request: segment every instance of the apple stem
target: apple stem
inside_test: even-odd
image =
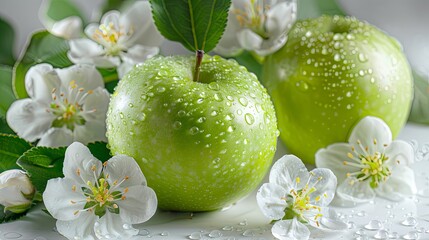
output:
[[[199,81],[200,69],[200,68],[204,54],[204,51],[202,50],[197,50],[196,53],[196,62],[194,76],[194,81],[198,82]]]

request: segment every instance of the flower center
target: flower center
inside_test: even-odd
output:
[[[112,213],[119,214],[119,205],[115,202],[127,199],[126,198],[126,193],[128,193],[128,188],[126,188],[122,191],[114,190],[120,185],[124,182],[130,178],[126,175],[120,182],[116,181],[113,182],[112,186],[105,180],[109,178],[109,175],[106,174],[103,178],[103,176],[94,182],[88,181],[85,187],[82,188],[83,191],[86,198],[86,203],[83,210],[79,210],[81,211],[93,211],[95,215],[101,217],[105,215],[107,210]],[[94,178],[95,176],[96,166],[92,166],[91,170],[94,172]],[[80,171],[79,168],[76,172],[77,175],[80,176]],[[76,186],[73,186],[72,190],[76,192]],[[79,211],[76,211],[75,213],[76,215]]]
[[[93,39],[102,45],[106,48],[106,55],[115,56],[116,56],[122,51],[126,48],[119,43],[120,38],[123,36],[129,36],[133,34],[132,28],[127,34],[124,30],[123,27],[119,27],[115,26],[116,25],[111,22],[108,24],[101,24],[98,29],[94,32],[93,37]]]
[[[319,224],[318,219],[323,216],[321,213],[321,209],[319,206],[312,204],[311,200],[310,195],[317,190],[315,186],[323,177],[319,177],[315,183],[310,187],[309,183],[314,174],[310,173],[310,177],[306,185],[302,189],[297,191],[294,189],[291,190],[288,198],[284,199],[287,201],[292,201],[285,210],[285,215],[283,219],[291,219],[297,216],[299,221],[306,222],[308,221],[304,215],[305,212],[314,211],[318,211],[314,216],[314,220],[318,226]],[[321,200],[321,196],[316,196],[314,199],[315,203]],[[300,184],[300,178],[298,176],[295,181]],[[324,197],[327,197],[325,193]]]
[[[244,10],[240,9],[233,9],[232,11],[236,16],[237,20],[242,27],[245,27],[250,29],[265,39],[268,39],[269,37],[265,30],[264,25],[266,18],[266,11],[269,11],[270,5],[264,3],[264,0],[252,0],[248,3],[246,3]]]
[[[71,81],[68,89],[64,92],[57,93],[59,92],[54,88],[52,91],[52,101],[49,108],[47,111],[52,113],[56,117],[51,126],[60,128],[64,126],[73,131],[76,125],[84,125],[86,121],[83,116],[84,113],[94,112],[95,109],[88,111],[84,111],[83,106],[83,102],[87,96],[93,93],[92,90],[85,92],[83,88],[78,88],[75,81]]]
[[[360,168],[360,170],[352,173],[347,173],[347,177],[355,176],[358,181],[370,181],[370,187],[374,188],[378,187],[379,183],[386,181],[391,174],[389,167],[384,164],[389,158],[383,153],[376,151],[374,153],[370,153],[368,147],[363,147],[360,141],[357,141],[358,146],[362,149],[363,154],[358,153],[354,147],[352,147],[352,152],[350,152],[346,155],[351,159],[355,161],[355,162],[344,161],[344,165],[348,165]],[[377,144],[377,140],[374,138],[373,142],[376,147]],[[354,184],[353,180],[350,184]],[[386,147],[386,145],[383,146]]]

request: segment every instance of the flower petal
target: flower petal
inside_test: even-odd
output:
[[[140,45],[136,45],[130,48],[129,48],[127,53],[121,53],[121,57],[123,61],[132,64],[137,64],[142,63],[149,58],[153,57],[159,53],[159,48],[157,47],[148,47]]]
[[[67,178],[73,179],[76,183],[82,186],[86,186],[87,182],[89,181],[93,183],[98,180],[102,169],[102,163],[92,155],[88,148],[81,143],[77,142],[74,142],[66,149],[63,170],[64,176]],[[94,172],[92,169],[95,167]]]
[[[284,210],[288,206],[284,199],[288,193],[284,188],[276,184],[272,183],[264,183],[258,191],[256,197],[258,205],[264,215],[268,218],[272,220],[277,220],[282,219],[285,214]]]
[[[23,99],[13,102],[11,106],[10,106],[6,115],[6,119],[8,124],[20,137],[25,139],[30,142],[33,142],[38,139],[41,138],[50,127],[55,117],[51,113],[47,112],[48,107],[41,102],[27,98],[28,99]]]
[[[43,194],[43,198],[45,206],[51,215],[56,219],[64,221],[68,221],[73,220],[79,218],[82,213],[80,210],[83,210],[86,203],[86,199],[80,187],[76,186],[76,183],[72,179],[64,178],[56,178],[48,180],[46,188]]]
[[[146,186],[147,184],[146,180],[139,166],[133,158],[125,155],[116,155],[107,161],[104,172],[106,176],[107,173],[109,177],[107,180],[112,187],[114,182],[119,183],[123,181],[120,186],[122,189],[125,188],[138,185],[142,185]]]
[[[352,173],[360,170],[359,168],[348,165],[344,165],[344,161],[353,161],[347,156],[349,152],[352,152],[351,148],[353,147],[349,144],[345,143],[337,143],[330,145],[326,148],[321,148],[316,152],[315,159],[316,167],[321,168],[326,168],[331,169],[337,178],[338,182],[343,182],[347,177],[347,173]]]
[[[228,18],[227,26],[222,37],[217,45],[215,49],[215,53],[216,52],[223,56],[233,56],[237,55],[242,52],[242,48],[239,43],[237,37],[237,32],[239,32],[241,28],[241,27],[234,14],[230,11]]]
[[[67,39],[72,39],[77,38],[80,36],[82,29],[82,19],[76,16],[71,16],[54,23],[50,31],[53,35],[61,37]]]
[[[61,234],[69,239],[93,240],[98,239],[95,234],[94,229],[95,222],[97,218],[92,212],[86,211],[80,214],[78,218],[70,221],[66,221],[58,220],[56,224],[57,231]]]
[[[74,141],[82,143],[86,145],[89,143],[98,141],[107,142],[106,131],[106,123],[104,122],[101,119],[97,121],[90,120],[92,121],[86,121],[85,125],[79,125],[75,126],[75,128],[73,132],[73,137]]]
[[[292,189],[298,190],[304,187],[309,177],[309,174],[307,169],[300,159],[293,155],[284,155],[283,157],[276,161],[272,168],[270,172],[269,181],[270,183],[274,183],[283,187],[288,193]]]
[[[104,88],[104,82],[102,77],[98,70],[94,66],[84,64],[86,65],[74,65],[70,67],[56,70],[61,80],[62,85],[67,88],[68,88],[72,85],[76,84],[78,88],[82,88],[86,91],[93,90],[97,88]]]
[[[401,165],[396,165],[392,170],[391,176],[384,183],[380,183],[378,187],[375,190],[378,196],[388,199],[392,201],[403,201],[405,196],[409,196],[415,194],[417,190],[414,172],[411,168]]]
[[[315,205],[320,206],[325,206],[329,205],[333,198],[334,198],[337,184],[337,179],[333,172],[329,169],[325,168],[316,168],[310,172],[310,179],[308,183],[309,187],[314,187],[316,190],[310,194],[310,202]]]
[[[370,186],[368,181],[359,181],[355,178],[348,178],[342,183],[338,186],[337,191],[338,196],[346,200],[352,201],[358,203],[364,203],[374,199],[375,195],[374,191]]]
[[[119,214],[109,213],[111,212],[106,212],[106,214],[98,220],[98,225],[96,225],[96,229],[97,234],[101,235],[100,237],[104,239],[127,239],[138,234],[139,232],[140,231],[134,228],[130,225],[126,228],[124,228],[124,223],[121,218]]]
[[[69,41],[70,49],[68,56],[73,63],[92,63],[92,61],[88,58],[91,57],[100,56],[104,54],[104,50],[103,50],[102,46],[101,46],[95,42],[88,39],[80,38],[82,39],[74,39]]]
[[[255,33],[249,29],[243,29],[237,33],[237,39],[243,49],[250,51],[253,51],[257,49],[261,48],[263,41],[262,37]]]
[[[26,90],[30,98],[36,99],[43,103],[47,105],[52,101],[52,90],[56,88],[57,90],[59,87],[61,82],[56,72],[53,67],[49,64],[39,64],[30,68],[27,72],[25,76],[25,84]]]
[[[326,231],[342,231],[347,229],[348,225],[343,221],[339,218],[334,209],[328,208],[322,208],[322,216],[319,221],[320,225],[315,227],[317,227]]]
[[[24,197],[20,190],[21,190],[19,185],[11,185],[6,187],[4,186],[0,187],[0,205],[2,205],[5,207],[16,206],[18,205],[31,204],[31,200],[28,199]]]
[[[309,239],[310,233],[309,229],[302,223],[300,222],[295,218],[291,219],[293,220],[282,220],[275,223],[271,230],[274,237],[281,240],[305,240]]]
[[[383,145],[387,144],[388,146],[392,141],[392,134],[390,129],[386,123],[381,119],[376,117],[368,116],[359,121],[359,122],[353,129],[351,134],[349,138],[349,142],[356,147],[356,151],[366,156],[365,152],[360,148],[362,147],[364,148],[369,147],[367,152],[371,153],[380,152],[383,150]],[[361,142],[361,147],[358,146],[357,142]],[[374,140],[376,140],[376,144],[374,144]]]
[[[414,162],[414,150],[412,146],[407,142],[399,140],[394,140],[387,148],[386,146],[385,155],[389,157],[388,162],[392,165],[400,164],[403,165],[408,166]],[[387,161],[386,164],[388,164]]]
[[[129,187],[128,192],[124,195],[127,197],[123,200],[116,202],[118,204],[120,211],[120,215],[123,221],[128,223],[135,224],[146,222],[148,220],[155,214],[157,207],[157,198],[155,192],[150,188],[145,186],[139,185],[141,186],[133,186]]]
[[[265,29],[269,34],[271,36],[278,36],[285,33],[290,29],[296,18],[296,1],[292,1],[288,2],[284,1],[286,2],[281,2],[271,7],[266,13],[267,18],[265,24]]]
[[[51,128],[41,137],[39,143],[38,141],[37,146],[60,147],[67,146],[69,146],[72,142],[73,144],[73,135],[72,131],[64,127],[62,128]]]

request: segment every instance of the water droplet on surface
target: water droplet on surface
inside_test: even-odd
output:
[[[199,232],[195,232],[191,233],[188,237],[189,239],[193,239],[193,240],[197,239],[201,239],[202,238],[202,234]]]
[[[347,224],[348,229],[352,229],[356,228],[356,224],[352,221],[348,221]]]
[[[382,228],[383,226],[383,224],[378,220],[370,220],[370,222],[364,226],[365,229],[370,230],[378,230]]]
[[[402,236],[403,239],[410,240],[415,240],[419,239],[419,235],[418,233],[413,231],[414,232],[410,232]]]
[[[128,224],[123,224],[123,229],[128,230],[132,229],[132,225]]]
[[[399,238],[399,234],[396,232],[391,232],[393,233],[389,234],[389,238],[392,239],[398,239]]]
[[[245,230],[242,234],[243,236],[248,237],[252,237],[256,235],[255,232],[256,231],[252,229],[249,229]]]
[[[417,224],[417,220],[413,217],[408,217],[403,221],[401,223],[402,225],[407,226],[415,226]]]
[[[249,113],[246,113],[245,116],[245,120],[247,124],[251,125],[253,124],[255,120],[253,115]]]
[[[366,233],[364,229],[360,229],[356,231],[355,234],[360,235],[366,235]]]
[[[23,236],[22,235],[22,234],[15,232],[9,232],[7,233],[6,233],[3,235],[5,239],[17,239]]]
[[[238,224],[241,226],[243,226],[248,225],[247,220],[244,220]]]
[[[218,230],[215,230],[211,231],[208,235],[209,237],[214,238],[218,238],[223,236],[221,231]]]
[[[233,226],[231,226],[227,225],[229,226],[224,226],[222,229],[222,230],[227,231],[232,231],[233,230]]]
[[[48,240],[46,238],[39,236],[33,239],[34,240]]]
[[[169,234],[169,232],[167,231],[162,232],[160,235],[163,236],[168,236]]]
[[[377,232],[374,236],[375,239],[380,239],[382,240],[389,239],[389,235],[387,231],[382,229],[382,230],[377,231]]]

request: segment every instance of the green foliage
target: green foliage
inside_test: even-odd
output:
[[[0,172],[2,172],[11,169],[20,169],[16,162],[20,157],[23,154],[32,147],[31,144],[20,138],[16,136],[4,134],[0,134]]]
[[[37,64],[44,63],[48,63],[57,68],[63,68],[72,65],[71,61],[67,58],[67,51],[69,50],[69,46],[66,40],[52,35],[46,31],[40,31],[42,32],[37,32],[32,35],[31,40],[24,52],[25,52],[23,56],[15,65],[13,71],[13,87],[16,98],[25,98],[28,96],[25,88],[25,76],[29,68]]]
[[[84,19],[79,9],[75,4],[74,1],[66,0],[49,0],[44,3],[45,5],[45,16],[54,21],[58,21],[71,16],[77,16],[84,20]]]
[[[0,223],[3,223],[11,221],[16,220],[24,216],[25,216],[28,211],[23,212],[19,213],[15,213],[7,210],[5,210],[4,206],[0,205]]]
[[[0,64],[10,65],[11,66],[14,64],[15,60],[13,54],[14,32],[13,28],[4,20],[0,18],[0,30],[1,34],[0,41]]]
[[[7,110],[12,103],[16,99],[13,93],[12,86],[12,67],[5,65],[0,65],[0,97],[1,95],[0,102],[0,118],[5,118]],[[0,133],[2,127],[0,125]]]
[[[97,69],[101,74],[105,83],[105,88],[111,93],[113,93],[114,89],[119,81],[119,78],[117,72],[115,68],[109,69],[105,69],[99,68]]]
[[[338,3],[338,0],[301,0],[297,1],[298,6],[297,11],[298,9],[298,19],[302,19],[318,17],[325,14],[328,15],[348,15],[341,8]]]
[[[58,148],[40,147],[33,147],[22,155],[18,160],[17,163],[20,166],[26,171],[29,177],[33,184],[39,192],[43,192],[45,189],[48,180],[54,178],[63,177],[62,169],[63,167],[63,162],[66,149],[65,147]]]
[[[152,6],[153,18],[158,29],[165,38],[182,43],[184,47],[192,51],[201,50],[208,52],[216,46],[224,31],[227,23],[228,13],[231,1],[227,0],[177,0],[173,1],[169,0],[150,0]]]
[[[5,118],[4,117],[0,117],[0,135],[1,133],[6,134],[14,134],[12,135],[16,134],[14,132],[8,125]]]
[[[92,154],[98,159],[103,162],[107,161],[108,160],[112,157],[110,153],[110,151],[107,146],[107,143],[103,142],[97,142],[93,143],[89,143],[87,146]]]
[[[135,2],[137,0],[106,0],[105,3],[105,4],[102,9],[102,12],[105,13],[112,10],[121,10],[126,6],[128,6]]]
[[[410,116],[409,119],[411,121],[425,124],[429,124],[429,77],[425,77],[415,72],[413,73],[414,81],[414,98]]]
[[[262,65],[251,52],[247,51],[243,51],[240,55],[234,57],[237,62],[241,65],[245,66],[248,70],[249,71],[254,73],[258,78],[260,81],[262,74]]]

